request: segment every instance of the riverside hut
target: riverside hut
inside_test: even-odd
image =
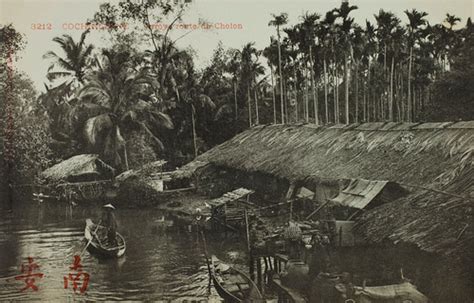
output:
[[[356,264],[345,264],[347,271],[365,263],[374,272],[382,267],[403,268],[407,277],[413,279],[430,297],[442,302],[453,300],[461,302],[473,296],[474,232],[473,222],[474,196],[473,168],[474,150],[474,121],[462,122],[430,123],[397,123],[389,122],[326,126],[304,125],[275,125],[254,127],[199,156],[196,161],[204,162],[216,169],[233,173],[223,174],[236,176],[241,185],[256,191],[255,195],[272,187],[272,182],[246,182],[260,178],[269,178],[291,187],[303,186],[324,199],[335,199],[357,207],[369,205],[371,197],[358,197],[358,188],[373,186],[378,189],[369,191],[379,198],[380,190],[391,184],[400,189],[394,191],[397,195],[384,195],[382,200],[362,211],[356,221],[354,231],[370,243],[370,254],[367,247],[357,253],[351,252]],[[343,191],[351,181],[353,186]],[[380,257],[380,262],[374,264],[374,259]],[[281,196],[290,192],[284,189]],[[358,199],[350,199],[351,195]]]
[[[95,154],[83,154],[74,156],[51,167],[42,172],[41,176],[48,185],[51,196],[53,196],[70,201],[85,200],[98,200],[104,197],[107,190],[111,183],[111,181],[115,174],[115,169],[104,162]]]

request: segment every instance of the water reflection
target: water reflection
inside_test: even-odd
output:
[[[95,300],[207,300],[209,295],[207,268],[204,261],[202,240],[196,233],[180,232],[166,233],[153,231],[152,222],[163,215],[159,212],[151,210],[117,210],[116,214],[119,222],[119,231],[127,240],[127,251],[123,258],[106,260],[97,258],[85,252],[82,257],[83,270],[89,273],[91,277],[86,295],[74,294],[71,288],[64,289],[63,279],[70,271],[74,255],[80,254],[85,244],[83,237],[86,217],[95,219],[100,212],[98,208],[76,208],[72,209],[63,205],[43,204],[31,204],[15,209],[14,214],[2,216],[0,227],[0,300],[22,300],[65,301],[78,299]],[[44,277],[36,281],[39,291],[18,291],[24,286],[24,282],[13,279],[20,274],[20,267],[29,257],[33,257]],[[234,239],[215,239],[208,237],[208,248],[210,252],[223,256],[243,250],[242,244]]]

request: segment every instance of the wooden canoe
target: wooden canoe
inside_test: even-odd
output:
[[[220,261],[216,256],[211,256],[211,264],[210,273],[215,288],[218,293],[224,300],[226,302],[234,303],[235,302],[264,302],[264,299],[255,283],[245,274],[241,271]]]
[[[112,246],[108,245],[107,240],[107,227],[99,225],[93,223],[91,219],[86,219],[85,235],[85,239],[90,243],[87,248],[89,252],[107,258],[117,258],[123,256],[125,252],[126,248],[126,244],[123,236],[116,232],[116,241],[117,245]]]

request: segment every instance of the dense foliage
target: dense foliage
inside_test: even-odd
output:
[[[139,2],[123,0],[113,4],[102,4],[92,21],[108,24],[110,43],[100,50],[87,43],[89,31],[85,31],[77,42],[67,34],[52,40],[61,47],[62,53],[47,52],[45,58],[53,61],[45,77],[54,81],[36,101],[34,112],[45,117],[42,121],[49,124],[52,139],[45,139],[60,158],[87,152],[99,153],[104,160],[121,170],[136,167],[147,161],[163,158],[178,166],[245,129],[258,124],[308,122],[319,124],[382,121],[473,120],[473,70],[472,43],[473,27],[469,19],[462,29],[459,18],[448,14],[440,24],[429,24],[426,13],[408,9],[402,17],[382,9],[362,26],[355,23],[350,14],[359,8],[345,1],[338,7],[321,15],[309,12],[304,13],[296,24],[288,25],[288,14],[271,15],[269,26],[274,27],[276,36],[270,37],[268,46],[260,51],[251,41],[239,49],[226,49],[220,42],[208,65],[199,71],[194,64],[194,51],[177,47],[176,42],[191,31],[173,40],[170,36],[172,27],[165,31],[155,28],[152,24],[166,20],[171,24],[179,23],[187,7],[162,0]],[[138,26],[126,28],[117,26],[124,22]],[[16,39],[14,45],[22,46],[22,39]]]
[[[0,28],[0,35],[3,42],[1,46],[1,58],[0,83],[1,87],[0,94],[0,127],[2,128],[0,150],[1,159],[0,163],[1,185],[0,194],[7,200],[11,199],[11,186],[16,183],[27,183],[33,181],[38,172],[48,167],[54,157],[50,148],[51,138],[48,129],[47,117],[36,112],[36,100],[37,94],[32,82],[26,75],[17,71],[15,67],[19,54],[24,47],[25,43],[24,37],[9,24]]]

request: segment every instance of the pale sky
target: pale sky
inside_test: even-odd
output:
[[[323,14],[327,11],[340,5],[340,0],[219,0],[193,0],[184,17],[184,23],[197,24],[200,18],[204,19],[213,24],[219,23],[240,25],[242,29],[232,29],[196,30],[177,42],[179,46],[185,48],[191,46],[196,52],[196,63],[199,68],[208,63],[218,42],[222,41],[225,47],[240,48],[248,42],[254,41],[260,50],[269,44],[269,37],[274,34],[275,28],[267,26],[272,13],[288,12],[291,25],[298,22],[301,15],[307,11]],[[67,0],[0,0],[0,24],[13,23],[16,29],[26,35],[28,43],[25,49],[21,54],[22,58],[16,64],[16,68],[25,72],[30,76],[39,90],[43,91],[43,83],[47,81],[45,76],[49,63],[41,57],[50,49],[61,55],[59,47],[52,41],[53,37],[65,34],[71,35],[74,39],[78,39],[83,30],[63,30],[64,24],[85,22],[89,18],[98,10],[99,4],[106,1],[84,0],[77,1]],[[429,13],[428,20],[432,23],[437,23],[442,21],[447,13],[453,14],[462,18],[462,26],[468,18],[473,16],[474,0],[354,0],[349,2],[356,5],[360,8],[352,13],[357,23],[364,25],[366,19],[375,22],[373,17],[381,8],[394,12],[405,24],[407,20],[403,10],[415,8]],[[86,42],[94,44],[97,49],[108,45],[104,39],[105,31],[94,30],[88,37]],[[32,24],[51,24],[51,30],[32,30]],[[172,36],[176,38],[187,32],[183,29],[175,29]]]

